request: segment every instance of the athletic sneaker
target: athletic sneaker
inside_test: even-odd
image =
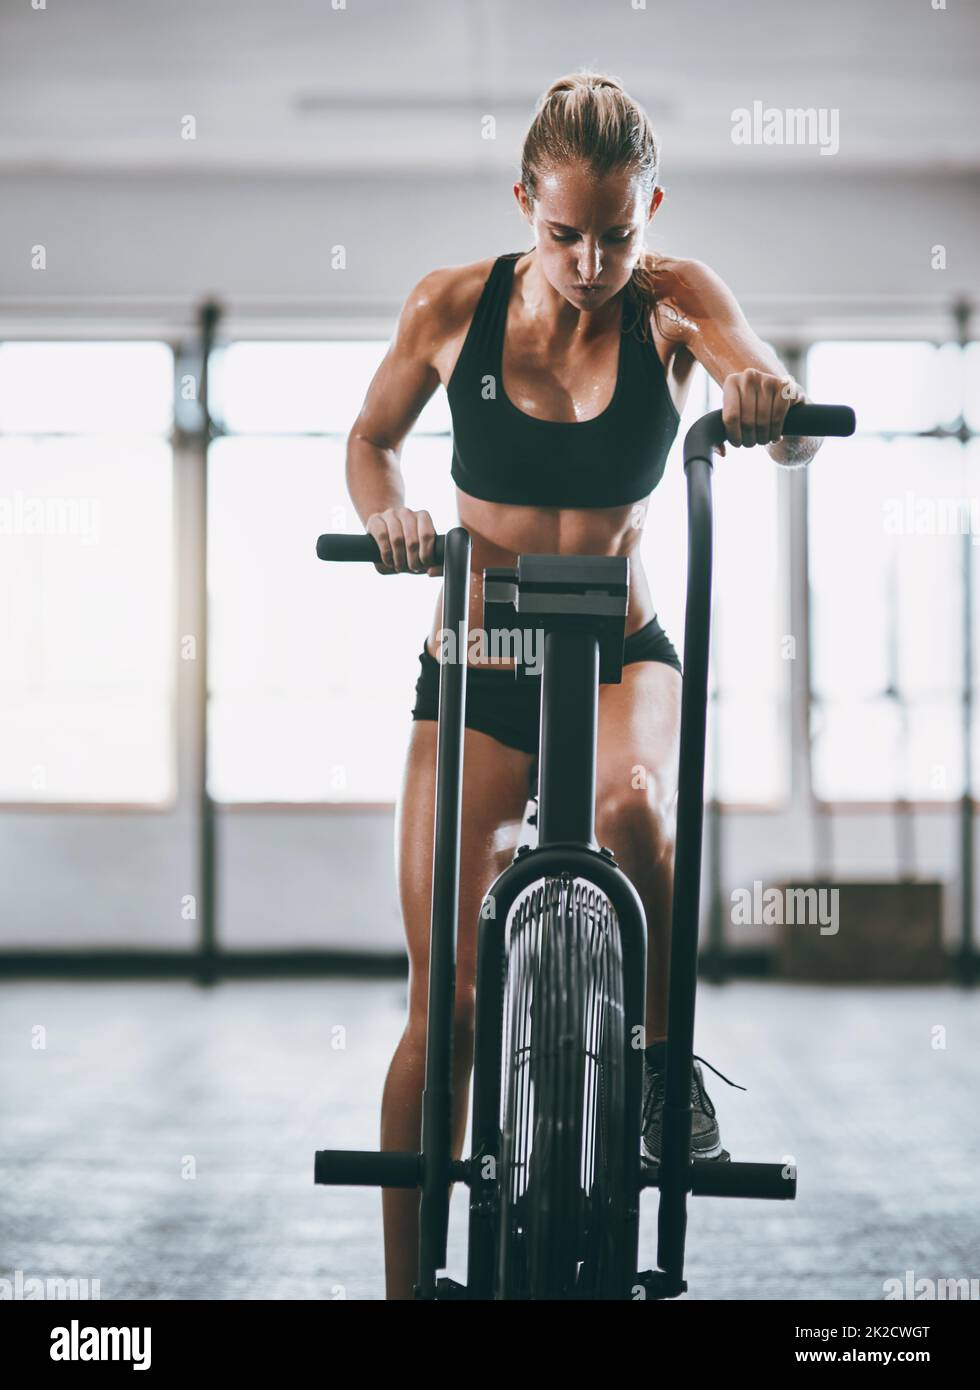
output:
[[[642,1154],[650,1162],[659,1163],[661,1157],[665,1080],[666,1042],[659,1042],[645,1048],[642,1119]],[[696,1057],[692,1069],[691,1103],[692,1107],[691,1159],[729,1161],[730,1155],[721,1144],[715,1108],[707,1094],[700,1065],[701,1059]],[[707,1066],[729,1084],[739,1089],[747,1089],[732,1082],[705,1061]]]

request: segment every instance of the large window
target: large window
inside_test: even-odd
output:
[[[171,445],[174,383],[172,351],[160,343],[10,343],[0,347],[0,611],[0,796],[9,801],[159,804],[174,796],[174,601]],[[313,553],[319,531],[362,531],[345,488],[345,438],[387,344],[373,341],[235,342],[216,353],[211,376],[213,409],[223,429],[209,456],[210,790],[223,802],[388,802],[398,795],[419,660],[440,586],[429,578],[381,578],[372,567],[322,565]],[[962,791],[963,584],[969,567],[980,613],[980,508],[972,479],[978,446],[929,434],[964,417],[976,429],[980,407],[980,349],[913,343],[825,343],[808,353],[809,398],[853,403],[861,438],[826,442],[808,474],[814,785],[819,796],[834,800],[949,799]],[[714,467],[715,553],[707,791],[725,803],[776,806],[789,796],[789,594],[793,556],[780,503],[780,468],[761,450],[731,450]],[[658,616],[683,658],[687,524],[681,444],[695,418],[720,404],[720,391],[699,368],[663,481],[651,499],[642,552]],[[456,523],[448,405],[440,387],[406,442],[402,457],[409,506],[429,509],[440,532]]]
[[[825,442],[809,471],[809,536],[813,678],[813,776],[816,795],[827,800],[950,800],[963,790],[962,726],[964,582],[967,563],[973,572],[975,610],[980,556],[977,552],[976,446],[926,433],[954,425],[963,401],[964,369],[977,374],[976,346],[967,354],[921,342],[825,342],[808,353],[807,392],[812,400],[847,402],[857,411],[859,439]]]
[[[710,694],[705,779],[706,793],[728,803],[767,806],[789,797],[788,668],[782,636],[788,620],[788,579],[784,575],[787,548],[780,534],[777,466],[764,448],[728,450],[725,458],[715,456],[712,484],[714,524]],[[663,480],[652,497],[643,543],[644,563],[660,620],[683,658],[687,563],[687,506],[682,454],[683,437],[698,417],[721,406],[721,389],[698,368]]]
[[[210,450],[209,514],[211,646],[211,792],[226,801],[391,801],[396,796],[409,734],[418,659],[439,592],[438,581],[424,577],[382,577],[370,566],[324,565],[314,557],[320,531],[363,531],[346,491],[345,439],[387,344],[375,342],[238,343],[227,346],[214,366],[216,396],[226,434]],[[440,533],[456,522],[445,397],[441,390],[422,414],[402,453],[407,506],[428,509]]]
[[[0,344],[0,607],[0,799],[21,802],[161,803],[174,794],[173,677],[174,666],[170,432],[173,400],[173,363],[171,350],[161,343],[22,343]]]
[[[419,655],[436,603],[439,582],[425,578],[380,577],[372,567],[322,565],[313,556],[317,532],[363,529],[348,499],[344,469],[346,436],[387,344],[380,342],[278,343],[239,342],[225,348],[213,370],[214,396],[226,434],[212,446],[210,458],[211,792],[227,801],[391,801],[397,795],[406,749]],[[726,799],[765,804],[788,794],[784,710],[785,666],[779,654],[782,593],[776,579],[776,465],[762,451],[733,451],[716,467],[716,665],[720,683],[719,718],[709,741],[709,785]],[[719,404],[719,392],[698,373],[663,481],[651,502],[643,551],[659,617],[682,656],[687,540],[684,480],[680,449],[684,432],[698,415]],[[448,405],[440,387],[406,442],[402,458],[408,506],[429,509],[439,532],[456,523]]]

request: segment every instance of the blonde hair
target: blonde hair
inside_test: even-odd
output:
[[[650,199],[657,184],[660,159],[660,145],[645,110],[627,94],[617,78],[590,72],[579,72],[557,79],[540,99],[522,148],[521,177],[530,203],[536,199],[538,177],[546,170],[569,162],[582,163],[598,178],[615,171],[624,171],[640,179],[645,198]],[[641,255],[626,289],[637,316],[630,326],[646,338],[650,311],[657,315],[659,307],[654,282],[658,257],[650,252],[650,263]]]

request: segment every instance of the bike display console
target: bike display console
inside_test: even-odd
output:
[[[532,554],[519,556],[516,568],[485,568],[484,573],[484,623],[488,632],[495,628],[544,628],[551,631],[586,632],[596,636],[599,642],[600,682],[620,684],[629,588],[629,560],[625,557],[609,557]]]

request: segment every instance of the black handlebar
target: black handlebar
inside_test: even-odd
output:
[[[840,405],[818,405],[806,403],[793,406],[788,410],[782,428],[782,435],[847,437],[854,433],[856,421],[853,408]],[[720,408],[701,416],[689,430],[684,441],[684,462],[685,468],[692,458],[706,458],[710,461],[712,449],[728,441]]]
[[[856,421],[853,409],[842,405],[820,405],[805,403],[790,407],[785,417],[782,435],[827,436],[847,437],[854,433]],[[365,534],[328,533],[318,537],[316,551],[319,559],[337,562],[382,562],[381,553],[373,536]],[[712,449],[727,441],[721,410],[715,410],[700,417],[688,431],[684,441],[684,461],[685,469],[692,458],[711,458]],[[430,568],[444,565],[445,535],[436,536]]]
[[[345,562],[382,562],[380,550],[373,536],[365,534],[328,533],[318,536],[316,551],[318,558],[322,560]],[[433,556],[428,567],[441,566],[444,562],[444,552],[445,536],[440,534],[435,537]]]

